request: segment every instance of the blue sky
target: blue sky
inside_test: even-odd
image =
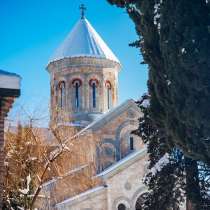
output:
[[[123,68],[119,76],[119,103],[130,98],[138,99],[147,89],[146,83],[148,74],[146,65],[140,65],[140,60],[141,56],[136,48],[132,48],[127,45],[131,42],[135,41],[137,37],[135,31],[134,25],[127,15],[126,12],[108,4],[106,0],[49,0],[9,0],[5,1],[1,1],[0,14],[1,25],[0,30],[0,69],[17,73],[22,77],[21,97],[16,102],[11,117],[17,116],[17,111],[20,106],[29,112],[36,110],[45,110],[49,103],[49,76],[45,68],[50,57],[72,28],[80,16],[80,13],[78,8],[81,3],[84,3],[88,9],[86,13],[86,17],[116,55],[122,63]]]

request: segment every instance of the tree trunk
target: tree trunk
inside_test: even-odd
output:
[[[187,157],[185,157],[185,161],[186,179],[186,210],[200,210],[201,208],[201,196],[200,192],[198,168],[197,161],[191,159]]]

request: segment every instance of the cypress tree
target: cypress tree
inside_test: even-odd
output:
[[[142,118],[140,118],[139,125],[139,129],[134,133],[139,135],[147,146],[149,157],[149,170],[143,182],[148,186],[149,191],[142,196],[144,210],[179,210],[185,198],[186,204],[186,210],[206,210],[210,208],[210,197],[209,193],[210,187],[210,181],[209,177],[210,173],[210,168],[205,164],[184,156],[180,150],[176,148],[169,148],[166,140],[167,136],[164,132],[164,130],[158,130],[150,117],[150,108],[145,100],[149,101],[149,97],[146,94],[138,103],[139,106],[144,114]],[[167,158],[165,162],[165,157]]]
[[[210,3],[206,0],[136,0],[108,0],[110,3],[126,9],[127,12],[134,23],[139,39],[131,45],[140,49],[144,59],[143,62],[148,64],[149,68],[149,74],[148,87],[151,98],[151,118],[159,130],[163,129],[167,135],[166,142],[169,148],[177,147],[181,149],[187,157],[197,160],[201,160],[210,165],[210,66]]]

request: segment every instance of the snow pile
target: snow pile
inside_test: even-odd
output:
[[[160,159],[150,170],[150,171],[154,177],[156,175],[158,171],[159,173],[165,165],[166,166],[170,161],[169,158],[169,154],[167,153],[161,158]]]

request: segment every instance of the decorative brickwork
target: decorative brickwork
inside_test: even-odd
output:
[[[48,71],[50,72],[51,80],[51,124],[61,121],[65,118],[64,122],[65,121],[74,121],[82,123],[87,124],[94,120],[96,115],[97,116],[104,113],[111,108],[116,106],[118,102],[118,74],[121,66],[117,63],[109,60],[96,58],[81,57],[79,58],[65,58],[61,60],[53,62],[48,65]],[[60,99],[58,88],[57,88],[61,81],[65,82],[65,99],[64,106],[61,111],[59,104],[59,97]],[[73,85],[74,81],[80,81],[79,86]],[[109,82],[109,86],[107,91],[107,81]],[[91,84],[95,84],[95,88],[93,91],[93,85]],[[95,80],[96,84],[92,82]]]

